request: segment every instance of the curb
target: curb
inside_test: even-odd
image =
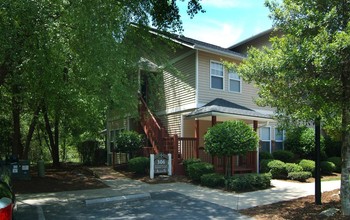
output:
[[[122,196],[108,197],[100,198],[85,200],[85,202],[86,206],[95,204],[111,202],[122,202],[134,200],[143,199],[150,199],[151,197],[150,193],[143,193],[139,194],[134,194]]]

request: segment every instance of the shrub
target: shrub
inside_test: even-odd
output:
[[[298,128],[293,128],[287,131],[285,143],[285,149],[289,150],[298,155],[302,158],[307,158],[309,159],[313,158],[314,154],[315,146],[315,141],[314,129],[309,128],[305,127],[296,127]],[[321,155],[325,156],[325,147],[324,140],[323,136],[321,136]]]
[[[321,172],[324,174],[331,174],[335,171],[336,167],[334,163],[333,162],[325,161],[321,161],[320,166]]]
[[[285,163],[279,160],[271,160],[267,165],[269,169],[272,176],[272,178],[277,179],[285,179],[287,176],[286,166]]]
[[[93,164],[94,157],[94,153],[97,148],[98,150],[98,141],[92,140],[88,140],[78,144],[78,148],[77,148],[81,158],[81,160],[83,163],[84,164],[89,165]]]
[[[266,173],[264,174],[245,174],[235,175],[229,178],[226,183],[228,190],[237,191],[249,191],[261,189],[265,189],[269,187],[270,187],[271,179],[271,174]]]
[[[284,150],[280,150],[273,152],[273,154],[272,154],[274,159],[279,160],[286,163],[289,162],[289,163],[293,162],[294,158],[294,153],[290,151]]]
[[[129,160],[128,162],[128,166],[129,170],[138,174],[146,174],[148,169],[149,169],[150,163],[150,162],[149,158],[145,157],[136,157],[134,158]]]
[[[183,163],[184,169],[186,174],[188,174],[188,166],[191,164],[198,163],[202,161],[198,158],[192,158],[190,159],[184,160]]]
[[[327,136],[325,136],[325,151],[329,157],[340,157],[341,155],[341,141],[336,139],[340,139],[339,138]]]
[[[315,162],[312,160],[308,160],[304,159],[300,161],[299,164],[303,169],[305,171],[311,172],[313,175],[315,168]]]
[[[208,173],[210,174],[205,174],[201,176],[201,184],[205,186],[212,187],[223,187],[225,184],[225,179],[224,175],[216,173]]]
[[[302,182],[305,182],[308,178],[312,177],[312,173],[307,171],[301,171],[299,172],[292,172],[288,173],[288,179],[295,180]]]
[[[336,172],[340,173],[341,171],[341,166],[342,162],[340,157],[331,157],[326,161],[332,162],[336,167],[334,171],[335,172]]]
[[[189,165],[188,168],[188,174],[190,178],[194,181],[200,182],[199,181],[201,180],[201,176],[205,174],[212,173],[214,172],[214,167],[212,164],[204,162],[197,162],[199,163],[194,163]]]
[[[271,155],[269,152],[261,151],[259,153],[259,159],[260,161],[268,159],[273,159],[272,153]]]
[[[286,163],[286,170],[288,174],[292,172],[299,172],[303,171],[303,169],[300,165],[293,163]]]
[[[120,133],[119,133],[115,140],[115,149],[113,149],[117,152],[127,153],[131,153],[135,152],[141,148],[143,144],[143,136],[134,131],[124,131]]]
[[[269,165],[267,164],[271,161],[273,161],[273,159],[263,159],[265,160],[261,160],[260,163],[260,172],[265,173],[269,172],[270,170],[267,165]]]

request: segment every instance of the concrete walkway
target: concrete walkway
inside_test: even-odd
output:
[[[314,195],[314,183],[301,183],[276,180],[272,180],[272,187],[268,189],[253,192],[239,193],[224,192],[224,191],[181,182],[157,184],[149,184],[144,182],[123,177],[118,177],[118,179],[113,179],[101,180],[111,188],[90,190],[70,191],[53,193],[31,194],[23,194],[17,196],[17,202],[38,206],[53,202],[63,202],[84,201],[88,205],[97,202],[103,202],[133,199],[149,198],[151,192],[176,192],[193,198],[202,200],[233,209],[238,210],[294,199],[310,195]],[[340,181],[326,181],[321,184],[322,191],[329,191],[340,188]]]

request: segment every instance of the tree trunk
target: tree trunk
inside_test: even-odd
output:
[[[341,200],[342,214],[346,216],[350,216],[350,183],[349,179],[350,165],[350,135],[348,127],[350,122],[350,108],[346,105],[343,106],[342,119],[342,150],[341,148],[342,156],[342,161],[341,182],[341,196],[340,194]]]
[[[57,116],[55,117],[54,130],[54,137],[55,141],[54,142],[55,144],[52,149],[52,153],[53,165],[54,167],[58,167],[60,166],[59,159],[59,120]]]
[[[56,137],[54,137],[49,120],[47,110],[46,108],[43,108],[46,132],[47,132],[49,139],[50,146],[51,150],[50,150],[53,162],[53,167],[60,167],[59,158],[58,138],[58,123],[56,119],[55,120],[55,132]],[[58,142],[55,142],[56,141]]]
[[[35,129],[35,125],[36,127],[38,117],[40,110],[40,104],[36,109],[33,116],[32,120],[30,124],[28,133],[26,139],[23,155],[23,159],[28,159],[28,155],[30,150],[30,145]]]
[[[22,152],[21,133],[20,113],[20,103],[18,99],[19,89],[17,88],[19,87],[14,85],[12,88],[12,107],[13,127],[13,134],[12,141],[13,139],[12,148],[12,155],[16,156],[20,158],[21,158],[22,154],[23,150]]]
[[[5,65],[6,64],[2,64],[0,67],[0,87],[3,83],[4,84],[6,77],[8,74],[8,72]]]

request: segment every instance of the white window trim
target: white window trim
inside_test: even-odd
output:
[[[210,60],[209,70],[210,74],[210,89],[221,91],[224,91],[225,89],[225,69],[223,63],[213,60]],[[212,85],[212,76],[216,77],[220,77],[221,76],[213,75],[212,74],[212,70],[211,72],[212,68],[211,67],[212,63],[216,63],[222,65],[223,69],[223,76],[221,77],[222,79],[223,85],[223,89],[213,88]]]
[[[231,78],[230,75],[230,71],[228,71],[228,91],[232,93],[237,93],[241,94],[242,92],[242,79],[239,75],[239,80]],[[233,91],[229,88],[231,88],[230,86],[230,82],[231,80],[238,81],[239,81],[240,86],[240,90],[239,92],[235,91]]]

